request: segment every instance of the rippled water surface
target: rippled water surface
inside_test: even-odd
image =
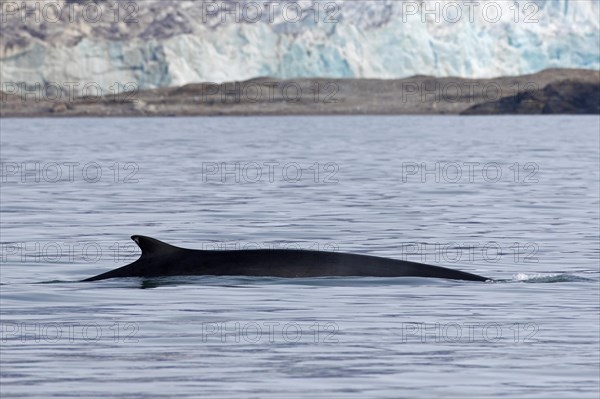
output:
[[[2,189],[1,194],[1,397],[83,397],[156,398],[229,397],[284,398],[307,397],[426,397],[597,398],[599,394],[599,128],[599,117],[287,117],[279,118],[77,119],[1,120]],[[149,235],[180,246],[199,249],[298,248],[362,253],[434,264],[476,273],[502,281],[481,283],[412,278],[279,279],[236,277],[129,278],[86,283],[76,281],[129,263],[139,256],[131,234]]]

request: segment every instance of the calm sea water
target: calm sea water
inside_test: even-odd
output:
[[[2,189],[1,194],[1,397],[90,397],[144,398],[241,397],[247,398],[344,397],[424,397],[597,398],[599,394],[600,353],[599,340],[599,117],[284,117],[278,118],[82,119],[1,120]],[[278,279],[197,277],[193,278],[129,279],[84,283],[76,281],[127,264],[139,256],[130,235],[146,234],[180,246],[205,249],[300,248],[372,254],[451,267],[502,280],[494,283],[453,282],[433,279]]]

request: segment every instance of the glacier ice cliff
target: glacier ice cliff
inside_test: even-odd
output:
[[[136,1],[118,0],[44,0],[35,2],[7,1],[2,3],[0,57],[2,86],[15,83],[70,86],[77,92],[90,82],[106,91],[119,90],[130,81],[141,89],[183,85],[195,82],[220,82],[249,79],[262,76],[286,79],[309,77],[396,79],[414,75],[452,76],[477,78],[534,73],[547,68],[600,68],[600,4],[597,0],[497,1],[488,0],[470,1],[314,1],[310,0],[269,2],[263,1],[186,1],[164,0]]]

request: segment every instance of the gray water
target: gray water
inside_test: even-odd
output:
[[[1,208],[1,397],[52,397],[181,398],[204,397],[283,398],[310,397],[424,397],[597,398],[599,394],[599,138],[599,117],[377,117],[353,117],[69,119],[1,120],[2,172]],[[481,283],[412,278],[279,279],[232,277],[125,279],[85,283],[76,281],[127,264],[140,256],[130,235],[149,235],[182,247],[205,249],[298,248],[362,253],[440,265],[479,274],[501,281]]]

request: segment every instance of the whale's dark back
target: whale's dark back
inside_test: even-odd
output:
[[[302,277],[333,277],[337,276],[390,277],[428,277],[486,282],[487,278],[473,274],[441,267],[380,257],[342,253],[301,250],[250,250],[228,251],[206,251],[178,248],[148,237],[132,236],[142,250],[142,257],[131,264],[84,280],[91,281],[117,277],[150,277],[184,275],[243,276],[263,276],[289,278]]]

